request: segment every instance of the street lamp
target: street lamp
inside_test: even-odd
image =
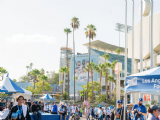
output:
[[[150,24],[151,28],[150,29],[150,67],[152,70],[153,66],[153,0],[151,0],[151,17]]]
[[[133,9],[132,13],[133,11],[132,16],[132,74],[134,74],[134,61],[135,63],[134,56],[134,0],[132,0],[133,2]]]

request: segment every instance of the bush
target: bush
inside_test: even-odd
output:
[[[97,103],[104,102],[105,102],[107,94],[106,96],[106,94],[102,94],[101,96],[101,94],[97,96],[96,99]]]

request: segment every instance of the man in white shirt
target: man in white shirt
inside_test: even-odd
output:
[[[70,119],[71,108],[69,104],[67,107],[67,111]]]
[[[106,111],[107,116],[107,120],[110,119],[111,111],[110,109],[109,111],[109,107]]]

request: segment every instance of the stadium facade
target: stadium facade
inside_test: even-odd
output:
[[[142,35],[143,35],[142,40],[143,46],[142,44],[143,49],[142,50],[143,62],[142,67],[143,65],[143,71],[149,70],[150,68],[150,16],[143,18],[143,26],[142,31],[143,31]],[[159,67],[160,65],[160,30],[160,13],[158,13],[153,15],[153,67]],[[134,73],[136,73],[140,72],[140,61],[137,59],[140,59],[140,31],[140,21],[134,28],[134,58],[135,62],[134,67]],[[134,93],[131,95],[133,99],[131,99],[133,104],[136,103],[137,103],[139,97],[141,97],[144,99],[144,103],[151,103],[151,101],[156,100],[157,100],[158,103],[160,103],[160,96],[146,94],[142,94]],[[132,33],[131,31],[128,37],[128,58],[132,58]]]
[[[88,76],[88,72],[87,72],[84,70],[85,66],[90,62],[88,62],[89,60],[88,53],[77,53],[77,55],[75,57],[75,71],[74,70],[74,58],[72,54],[72,50],[70,48],[68,51],[69,55],[68,59],[69,63],[70,74],[69,77],[70,87],[68,87],[68,77],[66,73],[65,77],[65,81],[64,83],[65,89],[63,90],[68,91],[69,88],[70,94],[69,92],[70,96],[73,96],[74,92],[74,82],[73,78],[74,72],[77,77],[76,84],[76,96],[79,96],[79,91],[82,90],[83,90],[81,86],[86,84],[87,82]],[[124,82],[125,76],[124,78],[125,73],[124,69],[125,65],[124,58],[125,60],[124,52],[125,52],[123,47],[120,47],[103,42],[99,40],[94,40],[96,41],[91,42],[91,61],[95,63],[97,65],[101,63],[102,65],[105,61],[105,59],[101,56],[108,53],[110,57],[108,61],[107,62],[111,63],[116,60],[117,60],[118,57],[118,62],[121,62],[123,71],[122,72],[120,75],[120,80],[121,90],[124,90]],[[61,48],[61,49],[60,68],[66,66],[66,48]],[[132,62],[130,58],[128,58],[127,61],[127,75],[130,75],[131,73],[132,68],[131,65]],[[99,81],[100,79],[100,74],[94,71],[94,78],[93,76],[94,81]],[[106,78],[102,77],[102,94],[105,94],[105,79]],[[115,51],[118,47],[121,51],[120,55],[117,56],[117,52],[116,54]],[[111,86],[111,91],[114,90],[115,86],[115,83],[112,83]],[[87,43],[83,45],[87,47],[88,49],[89,47],[89,43]],[[113,70],[109,69],[110,75],[112,75],[112,71]],[[128,95],[128,102],[130,102],[130,95]],[[91,81],[91,76],[89,73],[89,81]],[[60,74],[60,80],[62,80],[62,74]],[[123,99],[123,94],[121,94],[121,99]],[[116,80],[115,74],[114,76],[115,80]],[[109,87],[109,84],[108,85]]]

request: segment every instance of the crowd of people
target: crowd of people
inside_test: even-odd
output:
[[[41,114],[44,113],[56,114],[60,114],[60,120],[62,119],[62,116],[64,116],[64,120],[68,119],[67,118],[67,115],[69,115],[69,119],[80,119],[81,116],[82,118],[82,105],[79,104],[79,105],[72,104],[72,105],[61,102],[61,103],[56,102],[54,103],[49,103],[51,102],[46,103],[39,101],[40,102],[36,101],[32,102],[29,98],[28,102],[23,96],[17,96],[16,101],[13,105],[13,103],[9,101],[5,103],[6,107],[10,109],[10,112],[8,116],[8,119],[25,120],[31,120],[30,114],[28,113],[32,113],[34,120],[41,120]],[[125,117],[125,120],[160,120],[160,116],[159,118],[160,113],[160,109],[158,106],[154,105],[153,105],[148,108],[146,108],[143,104],[143,99],[141,98],[139,98],[138,103],[133,106],[132,109],[125,108],[124,108],[122,100],[118,100],[117,103],[117,108],[115,107],[114,109],[110,110],[110,108],[106,107],[89,107],[85,106],[84,112],[86,119],[87,120],[93,119],[100,120],[123,120],[124,118]],[[17,117],[15,119],[13,115],[14,114],[17,113]],[[124,110],[126,109],[126,112],[124,117]],[[16,112],[19,111],[18,113]]]

